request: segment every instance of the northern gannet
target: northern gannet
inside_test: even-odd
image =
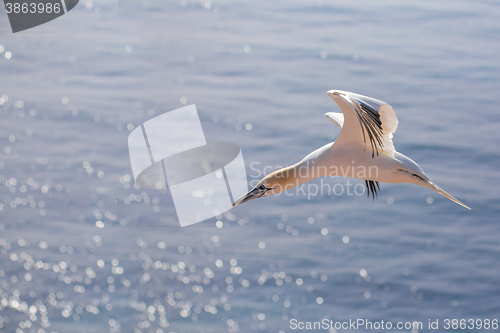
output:
[[[261,197],[278,194],[315,178],[326,176],[345,176],[364,180],[369,194],[376,195],[379,188],[379,182],[394,183],[410,183],[429,188],[443,195],[458,204],[470,210],[470,208],[440,188],[427,176],[419,165],[411,159],[395,150],[392,140],[393,134],[396,130],[398,125],[398,120],[394,111],[390,105],[380,100],[349,92],[337,90],[331,90],[326,93],[341,107],[342,113],[330,112],[324,115],[342,129],[335,143],[331,142],[311,153],[299,162],[288,167],[273,172],[265,177],[250,191],[235,201],[233,206]]]

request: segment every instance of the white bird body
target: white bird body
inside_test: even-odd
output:
[[[299,162],[291,166],[276,171],[263,178],[255,188],[237,200],[233,205],[237,205],[256,198],[280,193],[313,179],[326,176],[337,177],[348,177],[364,180],[368,189],[368,194],[377,195],[378,182],[393,183],[411,183],[429,188],[445,196],[451,200],[469,209],[471,209],[434,184],[418,164],[406,156],[396,151],[392,141],[392,137],[397,128],[398,120],[391,106],[384,102],[368,97],[348,92],[336,90],[332,90],[327,93],[340,106],[342,113],[329,112],[325,116],[342,129],[336,141],[327,144],[311,153]]]

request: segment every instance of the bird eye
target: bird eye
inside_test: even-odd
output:
[[[259,189],[263,189],[262,190],[266,188],[265,185],[261,184],[263,185],[259,186]]]

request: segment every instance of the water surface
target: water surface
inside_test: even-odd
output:
[[[130,2],[83,1],[68,14],[43,26],[12,35],[4,8],[0,6],[0,94],[2,101],[0,119],[0,296],[0,325],[5,332],[291,332],[289,319],[304,321],[364,319],[375,321],[420,321],[454,319],[498,319],[500,307],[499,270],[499,141],[500,8],[495,1],[359,1],[350,3],[320,1],[232,2],[228,1]],[[335,139],[339,130],[323,116],[325,112],[341,111],[325,92],[331,89],[348,90],[391,103],[401,121],[393,139],[397,150],[417,161],[437,184],[472,208],[470,212],[428,189],[407,185],[382,184],[378,200],[354,195],[278,196],[258,200],[236,207],[222,217],[180,229],[168,191],[134,189],[127,145],[129,131],[157,115],[190,104],[196,104],[208,141],[231,141],[241,146],[250,181],[256,181],[262,171],[295,163],[311,151]],[[347,179],[323,179],[328,185],[346,184]]]

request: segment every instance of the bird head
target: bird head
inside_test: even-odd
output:
[[[290,167],[273,172],[265,177],[251,190],[246,194],[234,201],[233,206],[241,204],[254,199],[266,196],[275,195],[299,185],[299,183],[295,176],[295,170]]]
[[[250,191],[249,192],[238,199],[232,204],[234,208],[234,206],[241,204],[254,199],[274,194],[273,192],[274,188],[270,187],[267,187],[270,185],[266,185],[265,178],[264,178]]]

